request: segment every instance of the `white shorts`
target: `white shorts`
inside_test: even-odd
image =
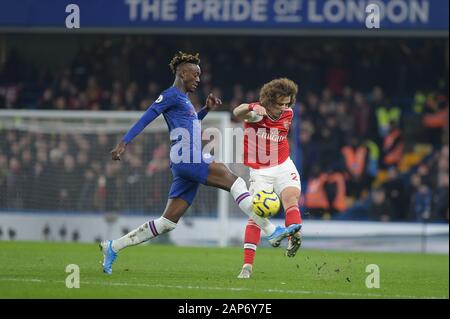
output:
[[[262,190],[269,191],[274,191],[279,196],[284,189],[288,187],[296,187],[301,191],[300,177],[297,169],[290,157],[286,161],[279,165],[267,168],[257,169],[250,168],[250,186],[249,190],[251,195],[252,195]]]

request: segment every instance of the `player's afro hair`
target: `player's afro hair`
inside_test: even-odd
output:
[[[295,104],[296,98],[298,91],[298,87],[296,83],[289,79],[285,78],[280,78],[271,81],[267,83],[261,88],[260,93],[260,103],[265,107],[275,104],[280,97],[291,97],[291,108]]]
[[[191,54],[186,53],[179,51],[180,52],[176,53],[169,64],[170,68],[175,75],[178,66],[181,64],[188,63],[199,65],[200,63],[199,53]]]

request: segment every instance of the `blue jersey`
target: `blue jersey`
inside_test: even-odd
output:
[[[183,158],[190,162],[195,162],[195,157],[201,155],[201,128],[200,121],[206,114],[205,108],[197,114],[194,107],[186,94],[173,86],[162,92],[158,98],[147,110],[140,119],[127,133],[122,140],[127,144],[136,136],[152,121],[162,113],[169,129],[172,149],[171,152],[171,160],[176,157],[181,158],[183,150],[189,150],[190,158]]]
[[[168,126],[171,140],[170,167],[174,178],[172,184],[169,194],[169,198],[180,198],[191,204],[195,196],[200,182],[205,185],[209,171],[209,166],[213,159],[212,157],[204,158],[201,149],[201,127],[200,122],[206,115],[208,111],[206,107],[201,110],[197,114],[187,95],[175,87],[171,87],[163,92],[126,134],[122,140],[127,144],[133,140],[148,124],[162,113]]]

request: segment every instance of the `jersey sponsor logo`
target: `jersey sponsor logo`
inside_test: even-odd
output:
[[[257,134],[256,135],[264,139],[267,139],[276,142],[280,142],[286,139],[286,136],[281,136],[277,134],[278,130],[271,130],[271,132],[269,133],[258,130]]]
[[[163,95],[160,95],[156,101],[154,102],[157,103],[161,103],[159,102],[163,101]]]

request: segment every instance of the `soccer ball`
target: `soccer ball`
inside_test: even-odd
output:
[[[275,215],[279,212],[281,203],[279,198],[275,192],[259,191],[254,195],[253,200],[253,209],[255,213],[259,216],[266,218],[271,217]]]

